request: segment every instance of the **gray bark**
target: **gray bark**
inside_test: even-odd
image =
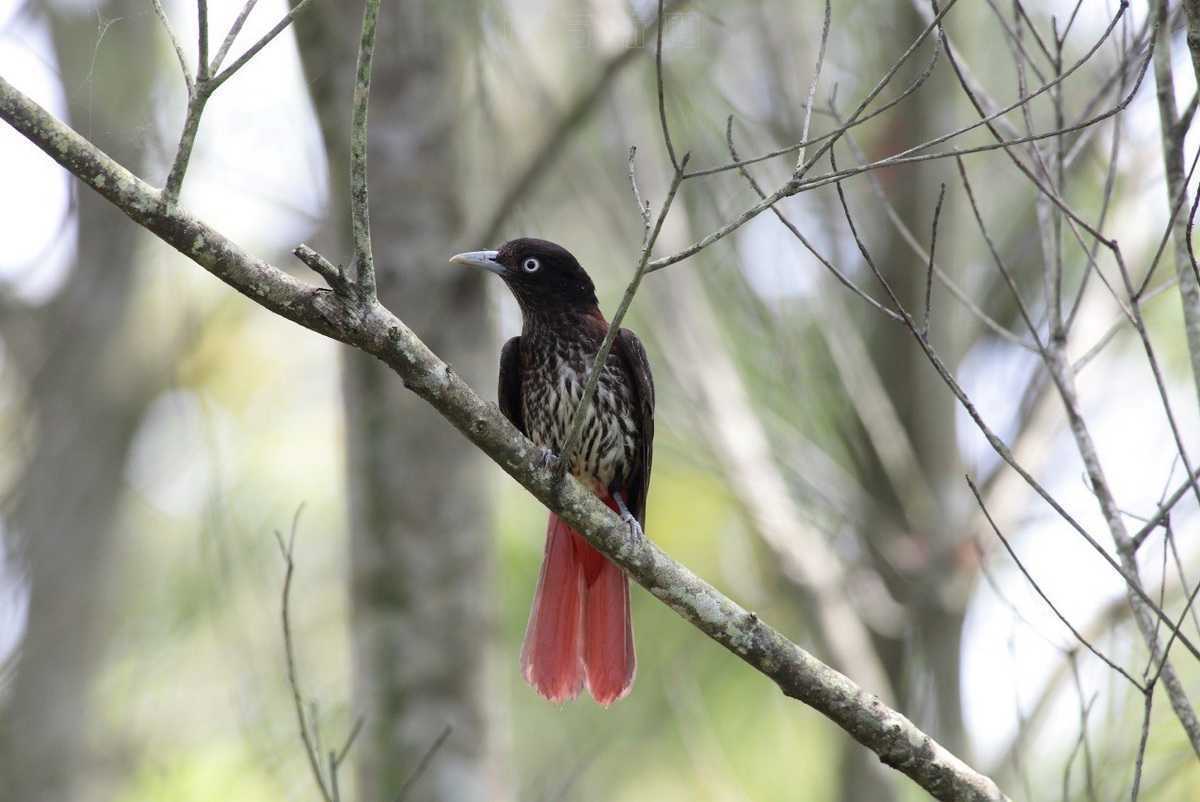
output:
[[[75,267],[62,291],[46,305],[12,320],[21,330],[5,326],[6,346],[29,383],[28,408],[34,434],[28,461],[16,487],[8,530],[18,540],[18,555],[30,593],[27,623],[0,728],[0,798],[15,800],[103,800],[112,788],[99,767],[107,764],[88,741],[92,682],[101,665],[114,561],[115,522],[122,496],[123,467],[134,432],[157,386],[150,375],[120,357],[123,333],[120,326],[132,295],[134,245],[139,233],[124,223],[121,213],[92,192],[78,194],[78,253]],[[152,17],[138,14],[133,2],[112,2],[101,10],[106,17],[125,17],[107,32],[103,48],[96,45],[96,19],[89,15],[51,15],[53,40],[72,118],[93,130],[99,143],[130,165],[140,162],[142,136],[129,134],[148,114],[150,79],[145,42],[153,37]],[[90,104],[85,78],[102,89],[105,104]]]
[[[355,750],[360,800],[392,800],[445,726],[453,730],[407,795],[412,800],[489,800],[503,797],[485,689],[485,674],[495,632],[490,505],[483,456],[437,419],[437,414],[399,384],[387,366],[366,354],[346,350],[343,361],[351,536],[351,609],[355,707],[367,723]],[[460,227],[454,134],[457,58],[448,33],[454,10],[428,3],[385,6],[380,15],[371,95],[369,163],[375,261],[379,299],[398,313],[474,385],[491,383],[498,351],[481,278],[445,264]],[[330,158],[336,216],[346,207],[350,108],[360,16],[329,4],[299,18],[296,30]],[[334,253],[350,253],[345,224],[334,227]]]
[[[1183,202],[1172,223],[1173,250],[1193,378],[1197,393],[1200,397],[1200,287],[1187,243],[1188,216],[1191,208],[1186,199],[1186,177],[1184,169],[1184,138],[1187,130],[1180,126],[1174,95],[1175,87],[1172,76],[1171,55],[1171,33],[1168,25],[1164,25],[1156,45],[1155,70],[1165,172],[1167,179],[1168,213],[1173,213],[1177,202],[1182,198]],[[1182,4],[1186,14],[1188,31],[1186,39],[1195,74],[1200,78],[1200,1],[1185,0]],[[1166,0],[1160,0],[1161,5],[1155,7],[1160,19],[1167,17]]]

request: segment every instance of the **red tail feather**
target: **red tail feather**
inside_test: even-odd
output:
[[[581,655],[582,645],[584,581],[573,543],[574,532],[552,512],[549,517],[543,561],[522,649],[521,661],[524,678],[543,697],[553,702],[562,702],[574,698],[583,684],[584,674]]]
[[[587,687],[597,702],[605,706],[627,695],[632,685],[636,668],[627,576],[553,513],[549,517],[546,548],[521,655],[524,677],[542,697],[557,703],[574,698],[586,679]],[[604,499],[613,508],[612,499]]]

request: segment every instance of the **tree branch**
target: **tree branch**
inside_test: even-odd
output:
[[[1159,111],[1163,158],[1174,255],[1179,284],[1185,331],[1194,385],[1200,397],[1200,281],[1190,259],[1189,248],[1188,223],[1180,212],[1188,187],[1184,172],[1184,142],[1186,130],[1180,130],[1175,99],[1175,88],[1171,58],[1171,36],[1166,0],[1158,0],[1153,9],[1156,44],[1154,58],[1154,71],[1156,83],[1156,99]],[[1185,1],[1183,5],[1188,15],[1188,43],[1194,59],[1199,55],[1194,46],[1200,23],[1194,16],[1199,4]]]
[[[597,388],[605,364],[626,313],[631,305],[644,277],[651,252],[669,212],[683,177],[690,155],[685,153],[676,168],[674,176],[655,223],[643,242],[637,266],[591,366],[579,401],[572,416],[571,426],[562,447],[560,469],[567,469],[574,458],[574,450],[584,427],[587,412]]]
[[[138,179],[0,77],[0,117],[139,224],[250,299],[291,321],[374,355],[397,372],[407,387],[417,393],[524,487],[628,572],[635,580],[689,622],[777,684],[783,692],[827,716],[886,763],[912,779],[937,799],[958,802],[1007,799],[991,780],[972,769],[897,712],[807,652],[662,552],[649,538],[630,540],[625,523],[571,476],[560,482],[554,471],[539,466],[540,451],[506,420],[495,405],[484,401],[400,320],[375,300],[350,300],[297,280],[279,268],[253,256],[181,208],[161,205],[159,192]]]
[[[368,111],[373,51],[380,0],[368,0],[365,4],[362,32],[357,60],[356,81],[353,93],[353,109],[350,139],[350,191],[351,223],[354,254],[354,275],[359,290],[365,298],[373,300],[376,296],[376,282],[371,242],[367,171]]]
[[[299,683],[292,630],[290,620],[290,595],[294,569],[294,549],[296,532],[303,506],[302,504],[294,514],[289,536],[286,541],[277,529],[274,534],[284,562],[285,572],[281,595],[281,626],[283,634],[288,681],[297,718],[300,735],[309,766],[324,802],[334,802],[321,770],[319,737],[314,747],[314,734],[310,729],[309,719],[304,712],[303,695]],[[314,713],[312,727],[316,727],[316,718]]]
[[[180,41],[169,21],[160,0],[152,0],[154,10],[167,34],[177,57],[189,96],[193,94],[194,80]]]

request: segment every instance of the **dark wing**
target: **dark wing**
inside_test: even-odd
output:
[[[503,415],[523,434],[528,435],[523,419],[521,391],[520,348],[520,336],[509,339],[501,351],[498,387],[498,405]]]
[[[645,513],[652,463],[655,402],[653,380],[650,365],[643,345],[632,331],[621,328],[613,342],[613,352],[617,354],[633,389],[636,422],[638,430],[639,456],[637,464],[628,479],[626,490],[628,506],[641,525],[645,525]]]

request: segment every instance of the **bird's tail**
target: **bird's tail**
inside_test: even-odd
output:
[[[606,706],[628,694],[636,671],[628,582],[625,574],[552,512],[549,518],[544,558],[521,654],[522,669],[526,680],[541,696],[555,703],[573,699],[585,682],[595,701]],[[610,507],[615,507],[613,500],[605,498]]]

